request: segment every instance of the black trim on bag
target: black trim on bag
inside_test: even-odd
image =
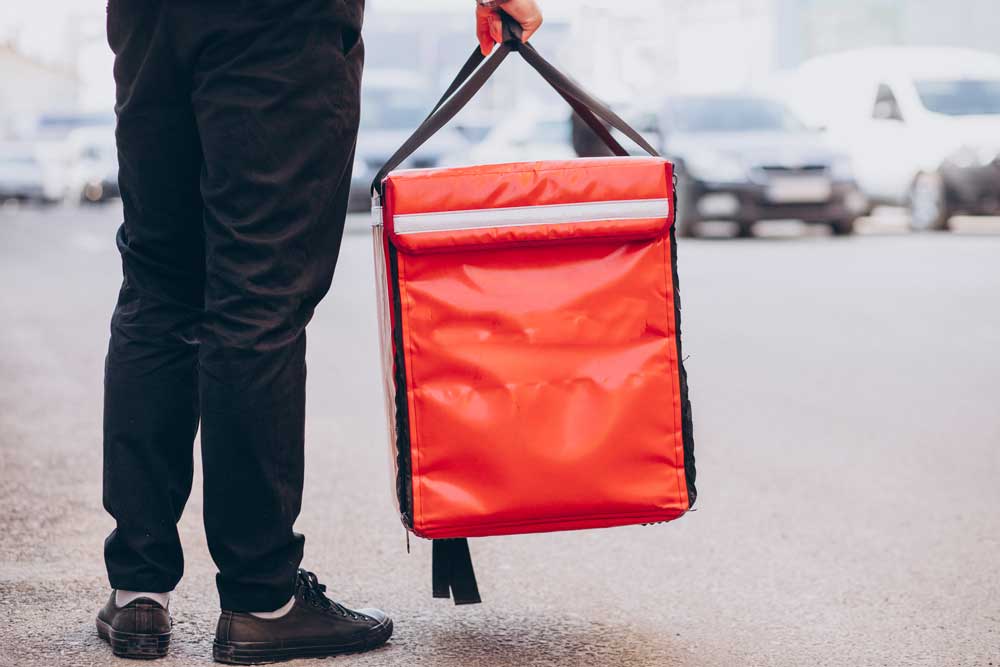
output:
[[[413,511],[410,436],[405,358],[403,344],[401,299],[399,285],[397,249],[389,242],[389,266],[393,297],[392,301],[393,315],[392,322],[393,356],[393,379],[395,386],[396,454],[397,477],[396,482],[396,490],[402,521],[407,528],[413,530]]]
[[[694,505],[697,495],[695,483],[696,474],[694,449],[692,411],[688,393],[687,373],[684,366],[681,339],[681,304],[677,260],[676,229],[677,209],[676,178],[675,176],[672,191],[672,201],[674,218],[669,230],[671,253],[671,264],[675,326],[675,337],[678,366],[681,406],[681,419],[685,477],[690,510]]]

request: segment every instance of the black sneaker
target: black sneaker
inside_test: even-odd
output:
[[[248,613],[223,610],[219,620],[212,654],[216,661],[229,664],[254,664],[287,660],[303,657],[319,657],[370,650],[385,643],[393,633],[393,622],[385,613],[376,609],[350,610],[327,598],[324,593],[327,587],[319,583],[315,574],[300,569],[298,573],[293,608],[281,618],[263,619]]]
[[[99,611],[96,622],[98,636],[110,643],[115,656],[137,659],[153,659],[163,657],[168,653],[172,623],[168,611],[157,602],[148,598],[137,598],[121,608],[116,605],[115,594],[113,590],[110,598],[105,606]]]

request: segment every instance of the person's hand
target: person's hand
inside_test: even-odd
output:
[[[522,42],[528,41],[541,25],[543,20],[540,8],[536,0],[508,0],[494,8],[481,5],[477,5],[476,12],[476,31],[481,50],[484,56],[489,55],[493,48],[494,44],[502,42],[502,24],[499,12],[501,10],[507,13],[521,25],[523,31]]]

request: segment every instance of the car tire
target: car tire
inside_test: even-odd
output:
[[[683,238],[697,238],[697,224],[687,219],[682,215],[678,215],[678,217],[675,228],[677,236]]]
[[[754,222],[736,222],[736,238],[754,238]]]
[[[910,216],[910,227],[912,231],[921,232],[947,229],[950,213],[944,183],[939,174],[923,172],[917,175],[911,185],[908,198],[908,204]]]
[[[835,236],[847,236],[852,235],[855,231],[856,218],[847,218],[845,219],[833,220],[828,223],[832,233]]]
[[[694,238],[698,236],[698,223],[691,219],[690,211],[691,191],[690,183],[682,170],[678,167],[675,180],[675,191],[676,195],[674,200],[675,210],[675,230],[677,236],[685,238]]]

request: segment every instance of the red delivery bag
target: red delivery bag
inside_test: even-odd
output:
[[[673,223],[675,211],[673,168],[619,117],[546,62],[530,45],[510,40],[482,64],[477,49],[426,121],[385,165],[373,184],[373,226],[387,412],[396,480],[396,496],[403,523],[415,535],[433,540],[433,594],[463,603],[480,602],[466,538],[663,522],[682,516],[696,500],[692,427],[680,338],[680,311]],[[512,49],[517,51],[550,83],[619,157],[427,169],[393,169],[465,105]],[[643,147],[652,157],[629,157],[604,126],[605,122]]]

